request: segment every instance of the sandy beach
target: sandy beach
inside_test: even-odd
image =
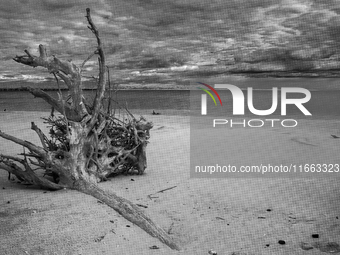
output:
[[[190,178],[190,116],[172,115],[160,115],[154,116],[146,111],[140,113],[154,123],[147,151],[148,166],[143,176],[120,176],[98,185],[102,188],[113,191],[136,204],[142,205],[141,209],[166,230],[183,247],[181,252],[174,251],[126,220],[112,209],[89,196],[72,190],[64,190],[55,192],[45,191],[36,187],[21,185],[14,181],[7,181],[8,172],[0,171],[0,254],[68,254],[72,255],[113,254],[208,254],[209,250],[216,251],[218,255],[297,254],[306,254],[313,255],[330,253],[340,239],[340,192],[337,178],[240,178],[198,179]],[[250,140],[255,144],[265,139],[278,140],[278,146],[287,151],[284,161],[288,161],[296,156],[296,151],[305,152],[311,151],[310,156],[329,161],[338,160],[340,149],[340,139],[333,139],[330,134],[339,134],[340,121],[321,122],[304,120],[303,129],[284,133],[276,130],[255,136],[243,129],[237,129],[228,137],[226,146],[233,146],[243,140]],[[41,112],[21,112],[8,111],[0,113],[0,130],[38,144],[38,138],[29,128],[32,120],[42,128]],[[261,155],[261,149],[254,153],[254,148],[250,146],[240,150],[242,155],[246,155],[248,162],[256,161],[260,156],[275,157],[276,153]],[[23,152],[21,147],[1,139],[0,153],[12,154]],[[317,149],[318,153],[312,151]]]

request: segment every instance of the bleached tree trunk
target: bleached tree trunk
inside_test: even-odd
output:
[[[58,100],[39,89],[27,88],[33,95],[43,99],[64,116],[64,132],[61,136],[66,141],[58,145],[47,137],[33,122],[31,127],[40,138],[41,146],[35,145],[0,131],[0,137],[21,145],[30,151],[25,154],[23,159],[9,155],[0,155],[0,168],[13,174],[21,180],[34,184],[46,189],[55,190],[66,188],[74,189],[92,196],[100,200],[115,210],[128,220],[137,225],[173,249],[179,249],[179,247],[165,231],[155,223],[133,203],[113,193],[102,190],[97,183],[115,173],[119,173],[124,166],[128,165],[128,171],[133,168],[140,174],[144,172],[146,165],[146,158],[145,153],[147,141],[152,124],[144,119],[137,120],[133,117],[131,122],[125,125],[119,124],[119,120],[103,111],[103,100],[105,92],[106,79],[105,70],[105,57],[99,33],[91,18],[90,9],[86,9],[86,17],[90,28],[97,40],[97,48],[92,55],[98,55],[99,75],[95,99],[91,106],[87,105],[83,96],[81,74],[81,68],[70,61],[64,61],[54,56],[48,56],[43,45],[39,45],[39,56],[35,56],[26,50],[24,56],[17,56],[13,59],[19,63],[35,67],[44,67],[67,85],[70,95],[71,101],[66,102],[60,94]],[[38,166],[58,176],[60,182],[56,183],[37,174],[31,166]],[[114,131],[122,134],[120,139],[125,142],[128,138],[131,147],[125,148],[120,141],[116,142],[117,136],[110,135]],[[56,125],[61,120],[50,120]]]

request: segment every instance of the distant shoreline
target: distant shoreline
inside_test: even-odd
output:
[[[121,88],[118,90],[143,90],[141,91],[146,90],[181,90],[186,91],[191,89],[186,87],[182,89],[174,88],[175,89],[167,88],[161,88],[157,87],[153,88],[146,88],[140,87],[142,88]],[[0,92],[3,91],[9,91],[7,92],[16,91],[28,91],[28,89],[26,88],[0,88]],[[58,91],[58,89],[56,88],[38,88],[45,91]],[[85,91],[94,91],[98,89],[96,88],[86,88],[82,90]],[[63,91],[68,91],[68,89],[64,89],[64,88],[60,90]],[[106,91],[108,91],[107,89]],[[112,91],[114,91],[113,89]]]
[[[337,71],[331,72],[292,72],[278,71],[258,72],[255,71],[251,72],[247,71],[243,72],[237,71],[239,72],[233,72],[233,75],[237,75],[254,78],[309,78],[313,79],[332,78],[340,78],[340,69],[337,73]]]
[[[320,79],[333,79],[340,78],[340,71],[333,70],[316,72],[297,72],[275,71],[245,71],[239,70],[224,72],[214,72],[210,73],[205,70],[201,70],[194,73],[188,72],[182,72],[178,73],[178,78],[155,81],[142,80],[136,81],[131,80],[130,82],[119,80],[114,81],[116,87],[118,83],[118,90],[190,90],[197,81],[211,80],[215,79],[219,80],[227,78],[257,78],[262,79],[269,78],[288,79],[292,78],[311,79],[315,80]],[[27,91],[27,87],[36,88],[48,91],[57,91],[58,89],[57,84],[51,80],[42,81],[24,80],[2,80],[0,83],[0,91]],[[84,81],[83,84],[83,90],[96,90],[96,86],[94,82]],[[68,89],[65,84],[62,84],[61,89],[64,91]],[[177,74],[171,74],[176,78]],[[157,76],[157,72],[153,75]]]

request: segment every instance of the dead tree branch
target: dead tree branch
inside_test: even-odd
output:
[[[43,67],[48,69],[48,71],[55,74],[63,80],[67,86],[70,92],[72,99],[72,107],[74,112],[70,116],[77,121],[82,118],[88,114],[83,101],[82,84],[80,70],[76,65],[69,61],[63,61],[58,58],[54,56],[50,57],[47,56],[45,47],[43,45],[39,45],[40,56],[35,56],[31,54],[28,50],[25,50],[26,55],[20,56],[16,56],[13,60],[20,63],[34,67]],[[61,103],[49,96],[44,92],[37,89],[29,89],[30,92],[35,96],[42,98],[53,106],[59,111],[61,110],[60,104]]]
[[[91,189],[91,194],[90,194],[114,209],[119,213],[125,218],[131,222],[132,222],[144,230],[152,236],[157,238],[172,249],[176,250],[180,250],[179,246],[175,243],[173,239],[161,228],[156,224],[144,213],[138,208],[138,206],[123,198],[118,196],[114,193],[102,190],[95,185],[89,184],[92,187],[80,187],[80,190],[87,194]]]
[[[86,59],[80,68],[70,61],[64,61],[54,56],[48,56],[43,45],[39,45],[39,56],[35,56],[26,50],[26,55],[14,57],[16,62],[34,67],[44,67],[55,76],[64,81],[70,94],[70,98],[66,100],[62,97],[58,78],[59,99],[55,99],[40,89],[29,88],[29,92],[35,96],[43,99],[63,116],[57,116],[53,114],[48,118],[43,119],[50,125],[49,139],[32,121],[31,128],[39,137],[42,147],[33,144],[0,131],[0,137],[18,144],[30,150],[21,154],[25,159],[7,155],[0,155],[0,168],[15,175],[21,180],[47,189],[56,190],[64,188],[74,189],[90,195],[107,204],[128,220],[135,224],[173,249],[179,250],[178,246],[166,232],[149,218],[138,206],[114,193],[105,191],[98,187],[97,183],[112,176],[123,173],[132,173],[143,174],[147,166],[146,157],[146,148],[150,135],[149,131],[153,125],[141,116],[138,120],[126,109],[127,119],[115,116],[110,109],[104,109],[103,104],[106,83],[109,76],[109,69],[106,77],[105,55],[98,30],[91,18],[89,7],[86,11],[86,16],[91,32],[95,35],[97,42],[97,48],[94,52],[98,57],[99,72],[96,93],[92,106],[86,103],[83,94],[81,75],[81,69],[93,54]],[[39,175],[41,169],[45,170],[44,176]],[[45,176],[52,176],[54,181],[45,178]],[[110,94],[109,101],[113,100]],[[37,167],[34,171],[31,166]]]
[[[106,83],[105,68],[106,65],[102,42],[99,36],[99,32],[96,27],[92,20],[89,7],[86,10],[86,17],[88,21],[89,25],[88,27],[92,32],[95,36],[97,40],[97,49],[96,53],[98,54],[99,76],[97,90],[93,105],[94,112],[93,112],[91,120],[88,126],[89,130],[92,129],[92,128],[97,121],[98,116],[102,107],[102,103],[104,96]]]
[[[49,190],[58,190],[68,187],[64,185],[57,184],[43,177],[38,177],[38,175],[32,170],[27,161],[22,159],[6,155],[4,155],[0,154],[0,169],[3,169],[13,174],[20,180]],[[24,168],[26,170],[24,170],[12,161],[14,161],[20,163]]]

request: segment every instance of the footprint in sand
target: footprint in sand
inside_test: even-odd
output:
[[[310,250],[314,248],[319,249],[321,252],[326,253],[340,253],[340,246],[338,243],[334,242],[320,242],[308,243],[302,242],[300,245],[301,249],[306,250]]]
[[[304,137],[294,137],[289,140],[296,142],[300,144],[311,146],[319,146],[316,144],[311,143],[309,139]]]
[[[334,242],[317,242],[313,244],[313,246],[323,252],[328,253],[339,253],[340,251],[340,245],[338,243]]]

